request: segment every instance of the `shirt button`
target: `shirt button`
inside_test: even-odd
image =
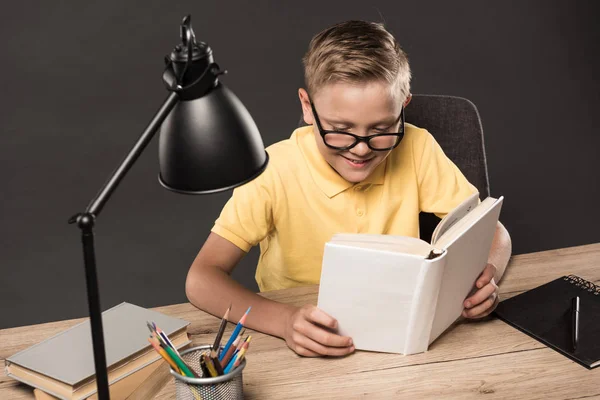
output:
[[[358,185],[354,187],[355,192],[356,191],[360,191],[362,187],[359,185]]]
[[[356,213],[359,217],[364,215],[364,211],[361,209],[357,209]]]

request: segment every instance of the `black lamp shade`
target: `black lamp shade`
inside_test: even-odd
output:
[[[191,194],[200,194],[213,193],[230,189],[248,182],[263,172],[269,161],[258,129],[250,114],[237,97],[220,82],[203,97],[192,100],[180,100],[164,121],[160,129],[159,154],[160,171],[159,180],[164,187],[175,192]]]

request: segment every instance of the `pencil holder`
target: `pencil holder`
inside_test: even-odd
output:
[[[177,400],[224,400],[243,399],[243,378],[242,373],[247,361],[243,359],[239,366],[228,373],[224,375],[216,377],[203,377],[203,373],[200,365],[201,354],[211,349],[211,345],[202,345],[184,350],[180,354],[185,362],[200,378],[192,378],[183,376],[171,368],[170,372],[175,377],[176,393]]]

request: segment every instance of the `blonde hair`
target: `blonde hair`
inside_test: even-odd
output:
[[[306,88],[311,96],[315,95],[322,86],[335,82],[364,83],[374,81],[383,81],[390,84],[393,96],[403,101],[410,95],[411,72],[407,56],[391,33],[386,30],[383,24],[371,22],[353,20],[340,23],[325,29],[312,38],[307,52],[303,58]]]

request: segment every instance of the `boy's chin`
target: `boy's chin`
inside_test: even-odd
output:
[[[369,175],[371,171],[349,171],[346,169],[342,169],[344,170],[338,170],[337,172],[347,181],[351,183],[359,183],[365,180]]]

